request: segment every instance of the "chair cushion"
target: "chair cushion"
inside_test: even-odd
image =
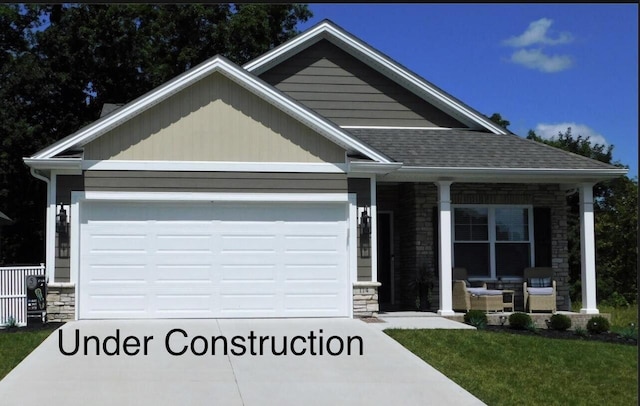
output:
[[[491,290],[484,288],[467,288],[467,291],[471,294],[479,296],[493,296],[502,295],[502,291],[500,290]]]
[[[530,295],[549,295],[553,294],[553,288],[551,287],[533,287],[529,288],[528,286],[527,291]]]
[[[541,288],[552,287],[551,277],[542,277],[538,278],[529,278],[526,284],[530,287],[537,288]]]

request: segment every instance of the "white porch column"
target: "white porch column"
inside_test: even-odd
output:
[[[595,241],[594,218],[593,189],[593,184],[589,183],[579,185],[580,199],[581,262],[582,307],[579,312],[587,314],[599,314],[596,304],[596,281],[595,258]]]
[[[371,218],[370,222],[371,232],[370,248],[371,256],[371,282],[378,282],[377,267],[377,252],[378,248],[377,241],[377,183],[375,175],[370,178],[370,214]]]
[[[438,315],[453,315],[452,302],[452,246],[451,223],[451,208],[450,187],[453,182],[445,181],[441,181],[436,183],[438,188],[439,228],[438,232],[439,252],[439,282],[440,290],[439,295],[440,299]]]

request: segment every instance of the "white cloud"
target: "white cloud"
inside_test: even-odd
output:
[[[562,122],[564,123],[550,124],[541,123],[536,126],[535,133],[539,136],[545,139],[552,139],[557,137],[559,132],[566,133],[567,128],[571,127],[571,132],[574,137],[580,135],[584,138],[589,137],[592,145],[597,144],[608,146],[609,144],[603,135],[602,135],[585,125],[572,122]]]
[[[551,56],[544,53],[539,49],[534,49],[528,50],[524,48],[513,53],[510,58],[511,62],[522,65],[528,68],[540,70],[540,71],[550,73],[557,72],[568,69],[572,66],[573,62],[570,56],[566,55],[557,55]]]
[[[555,39],[546,35],[554,20],[543,18],[530,23],[526,31],[520,35],[503,41],[504,44],[515,47],[525,47],[536,44],[553,45],[565,44],[573,41],[573,36],[567,32],[561,32]]]

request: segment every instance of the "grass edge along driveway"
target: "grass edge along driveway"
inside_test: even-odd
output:
[[[489,405],[521,404],[526,405],[602,405],[638,405],[637,346],[614,344],[589,341],[553,339],[540,337],[469,330],[407,330],[392,329],[384,331],[412,352],[483,401]]]
[[[54,331],[60,326],[58,325],[46,329],[32,330],[25,329],[12,332],[0,331],[0,381]]]

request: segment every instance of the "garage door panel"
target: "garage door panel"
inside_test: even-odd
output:
[[[80,318],[150,318],[347,316],[350,296],[348,282],[346,232],[346,209],[344,204],[220,204],[150,203],[146,204],[89,202],[81,205],[81,260],[79,306]]]
[[[254,317],[253,315],[260,317],[275,317],[280,313],[276,311],[278,308],[276,295],[272,293],[241,293],[235,294],[229,293],[221,294],[220,307],[221,315],[229,317]]]
[[[270,264],[256,263],[258,264],[221,265],[221,281],[226,283],[239,281],[244,282],[263,282],[267,281],[271,282],[276,280],[277,275],[276,264]]]

